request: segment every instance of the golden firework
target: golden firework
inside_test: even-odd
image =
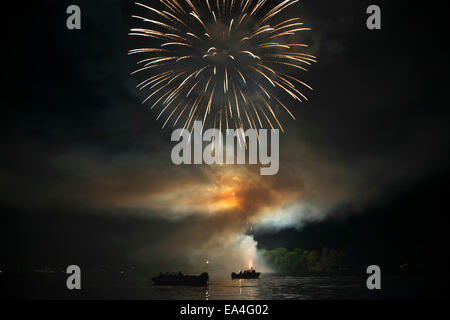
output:
[[[242,131],[246,128],[263,128],[267,126],[284,130],[277,116],[279,110],[284,110],[294,119],[294,115],[282,101],[288,99],[301,102],[307,99],[300,89],[313,89],[295,75],[302,71],[308,71],[305,67],[316,61],[315,56],[303,52],[307,44],[298,43],[298,33],[309,30],[298,17],[282,18],[282,12],[300,0],[285,0],[275,5],[269,5],[266,0],[159,0],[154,7],[138,2],[136,4],[144,14],[131,16],[141,22],[141,26],[131,29],[129,35],[143,38],[147,47],[132,49],[129,53],[144,56],[137,63],[138,67],[133,73],[142,73],[146,75],[142,82],[136,86],[141,90],[149,90],[143,103],[150,102],[152,108],[159,108],[157,118],[165,117],[163,128],[169,123],[191,129],[196,119],[220,129],[233,127]]]

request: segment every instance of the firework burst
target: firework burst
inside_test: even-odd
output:
[[[135,3],[144,14],[131,16],[140,21],[140,27],[132,28],[129,34],[149,41],[146,47],[129,50],[129,54],[136,54],[143,57],[137,62],[138,68],[132,73],[145,74],[145,78],[137,87],[141,90],[149,90],[147,96],[143,103],[149,102],[152,108],[158,109],[158,119],[163,117],[163,127],[169,124],[190,129],[195,121],[199,120],[215,128],[235,128],[243,131],[247,128],[283,128],[277,116],[279,110],[283,110],[296,119],[287,106],[287,100],[301,102],[307,99],[302,90],[313,89],[295,75],[302,71],[308,71],[305,67],[316,61],[314,56],[303,52],[306,44],[298,43],[298,32],[310,30],[296,17],[280,19],[280,14],[300,0],[284,0],[275,5],[269,5],[266,0],[160,0],[152,7],[143,3]]]

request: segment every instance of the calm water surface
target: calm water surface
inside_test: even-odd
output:
[[[322,299],[390,299],[416,298],[427,297],[431,291],[425,290],[426,286],[417,279],[409,277],[382,277],[382,290],[367,290],[365,277],[345,276],[303,276],[290,276],[278,274],[262,274],[260,279],[241,280],[221,279],[211,276],[208,286],[202,287],[158,286],[146,277],[136,275],[114,276],[97,274],[90,276],[85,275],[82,281],[82,290],[68,291],[65,284],[67,275],[63,274],[40,276],[34,274],[30,275],[3,278],[0,282],[0,292],[3,297],[42,299],[126,299],[149,300],[238,300],[299,300]]]
[[[186,299],[203,300],[237,300],[300,300],[323,299],[358,299],[411,298],[419,297],[424,293],[419,290],[411,290],[406,279],[386,278],[384,282],[385,288],[377,292],[368,290],[366,286],[366,278],[351,276],[320,276],[316,277],[310,276],[301,277],[276,274],[262,274],[260,279],[239,280],[223,279],[211,279],[207,287],[185,287],[152,285],[151,280],[147,283],[137,282],[129,285],[110,288],[103,298],[155,299],[172,300]]]
[[[151,287],[148,293],[150,298],[157,297],[164,297],[168,299],[182,299],[189,297],[188,299],[226,299],[263,300],[271,299],[280,300],[327,299],[345,298],[351,296],[363,298],[364,294],[367,289],[362,288],[358,279],[354,277],[344,277],[340,278],[332,277],[309,277],[285,276],[270,274],[262,275],[260,279],[238,280],[211,280],[207,288],[182,288],[178,289],[169,287],[159,286],[155,286]]]

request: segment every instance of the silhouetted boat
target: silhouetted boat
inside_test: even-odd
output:
[[[231,273],[231,278],[234,279],[258,279],[261,273],[260,272],[256,272],[253,268],[249,270],[240,271],[239,273],[234,273],[236,272]]]
[[[173,285],[194,286],[205,286],[209,279],[209,275],[205,272],[199,275],[184,275],[180,272],[178,273],[160,273],[160,275],[156,277],[150,278],[154,283],[158,285]]]

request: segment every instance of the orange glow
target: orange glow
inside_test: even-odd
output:
[[[236,192],[230,187],[228,186],[227,185],[226,190],[218,190],[214,195],[213,193],[213,198],[212,205],[220,209],[228,209],[235,208],[239,206],[239,200],[236,196]]]
[[[235,176],[230,179],[225,177],[221,177],[221,178],[215,181],[214,185],[207,186],[208,194],[206,198],[209,203],[210,208],[213,208],[213,211],[220,210],[235,209],[240,207],[240,202],[241,200],[238,195],[241,189],[240,182],[240,177]]]

